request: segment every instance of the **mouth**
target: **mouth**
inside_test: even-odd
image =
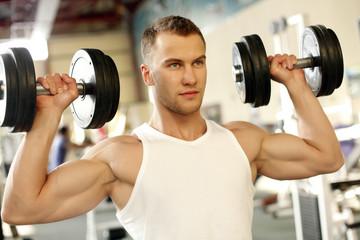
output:
[[[197,91],[187,91],[185,92],[180,94],[180,96],[187,98],[192,98],[196,97],[199,92]]]

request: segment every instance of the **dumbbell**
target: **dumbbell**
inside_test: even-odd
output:
[[[80,49],[73,56],[70,66],[69,76],[75,78],[79,92],[79,97],[71,103],[71,111],[75,121],[80,127],[85,129],[98,128],[102,127],[105,123],[113,119],[118,108],[120,93],[120,86],[118,72],[114,62],[111,58],[98,49]],[[0,127],[8,127],[10,132],[26,132],[30,130],[34,120],[36,109],[36,97],[39,95],[48,95],[51,93],[40,84],[36,82],[34,64],[29,51],[25,48],[10,48],[0,55]]]
[[[338,39],[333,30],[329,29],[322,25],[315,25],[304,28],[301,38],[301,57],[293,67],[295,69],[304,69],[306,80],[316,97],[331,95],[335,89],[340,87],[343,78],[344,70],[342,50]],[[249,103],[254,107],[259,107],[269,104],[271,92],[270,75],[270,70],[266,52],[261,38],[257,35],[253,34],[241,38],[240,42],[235,42],[232,47],[232,60],[233,64],[232,71],[238,93],[242,102]]]

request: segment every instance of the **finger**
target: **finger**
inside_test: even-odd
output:
[[[297,60],[296,56],[292,54],[290,55],[285,54],[285,55],[282,56],[286,59],[282,65],[287,69],[292,70],[294,66],[297,62]]]
[[[52,95],[56,95],[57,93],[57,89],[56,84],[51,74],[47,74],[44,78],[46,83],[48,84],[50,92]]]
[[[296,62],[296,58],[295,56],[286,54],[281,55],[277,56],[276,61],[280,67],[284,68],[285,69],[292,70],[293,68],[293,66]],[[293,58],[295,57],[295,59]]]
[[[281,57],[282,61],[281,66],[286,69],[292,69],[292,63],[291,63],[289,55],[285,54],[284,53]]]
[[[284,60],[284,56],[279,54],[277,54],[273,56],[269,56],[272,62],[276,63],[277,65],[282,63]]]
[[[65,83],[63,83],[63,90],[65,91],[69,90],[69,88],[67,84]]]
[[[37,79],[37,83],[38,81],[45,89],[49,89],[50,87],[46,80],[42,77],[38,77]]]
[[[291,54],[290,56],[292,64],[295,65],[297,62],[297,57],[295,55]]]
[[[290,69],[288,70],[293,70],[294,64],[298,63],[297,62],[297,57],[296,59],[295,55],[286,55],[284,56],[286,59],[286,64],[285,68]]]
[[[78,88],[77,90],[76,80],[68,75],[69,74],[62,74],[62,78],[64,82],[67,86],[69,90],[76,92],[78,95]]]
[[[271,63],[274,58],[275,57],[271,55],[269,56],[268,57],[268,62]]]
[[[61,77],[58,73],[54,73],[52,76],[53,81],[54,80],[56,88],[58,94],[64,92],[63,87],[64,83],[63,85],[63,79],[62,81]]]
[[[62,78],[65,83],[70,87],[71,86],[75,86],[76,88],[76,80],[68,75],[69,74],[62,74]]]

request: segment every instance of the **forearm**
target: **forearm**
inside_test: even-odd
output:
[[[32,128],[25,136],[14,158],[9,174],[5,188],[3,204],[3,214],[13,215],[10,217],[12,217],[18,213],[25,214],[30,210],[36,210],[37,206],[37,200],[46,181],[47,177],[47,170],[49,151],[59,123],[61,115],[49,115],[49,113],[43,112],[37,112]]]

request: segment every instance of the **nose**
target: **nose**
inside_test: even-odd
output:
[[[195,85],[197,81],[196,78],[196,76],[194,70],[191,66],[189,66],[184,68],[183,80],[183,84],[186,85]]]

